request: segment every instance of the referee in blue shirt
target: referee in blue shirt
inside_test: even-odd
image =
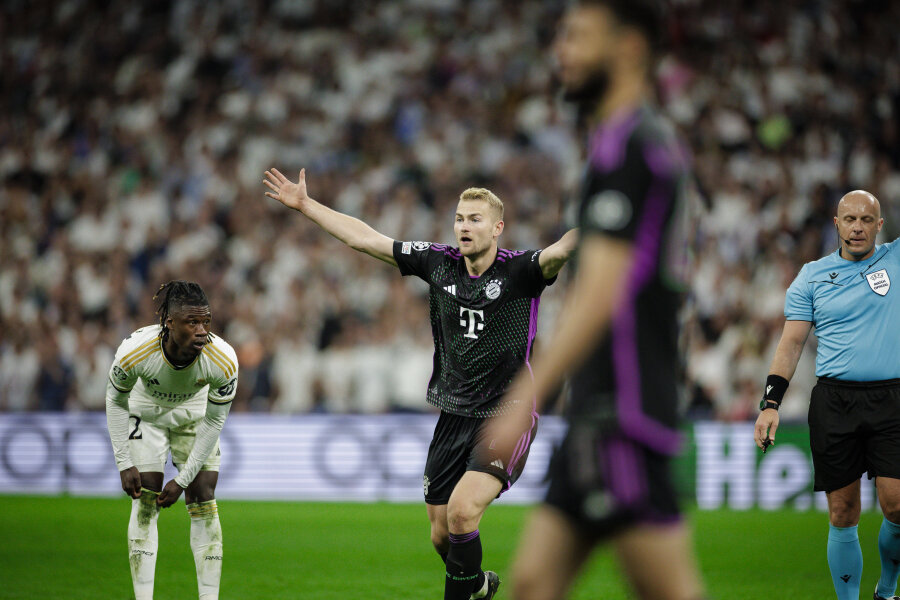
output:
[[[804,266],[786,293],[784,329],[772,363],[755,429],[755,444],[764,449],[774,438],[779,421],[778,410],[813,324],[819,342],[815,369],[819,381],[812,391],[808,418],[814,470],[814,489],[827,494],[830,524],[826,556],[839,600],[859,599],[862,556],[857,531],[861,511],[860,479],[863,472],[876,479],[876,488],[884,517],[878,541],[882,570],[873,598],[900,600],[895,594],[900,567],[900,295],[900,290],[892,290],[892,281],[900,283],[900,240],[878,246],[874,241],[883,224],[879,201],[869,192],[859,190],[848,193],[840,201],[834,222],[840,242],[839,250]]]

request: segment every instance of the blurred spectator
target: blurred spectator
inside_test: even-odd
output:
[[[453,212],[459,192],[472,185],[490,186],[506,203],[505,248],[541,248],[565,230],[566,199],[578,177],[579,149],[568,110],[554,95],[548,49],[561,3],[555,0],[292,2],[162,0],[150,3],[110,3],[97,0],[11,1],[0,6],[0,377],[0,410],[102,409],[106,373],[118,339],[155,320],[151,298],[159,284],[175,277],[199,280],[213,303],[214,327],[235,345],[243,366],[236,410],[271,410],[279,412],[425,410],[424,393],[432,368],[425,286],[401,279],[396,270],[357,256],[262,196],[261,173],[273,164],[289,173],[307,166],[312,196],[371,223],[395,239],[451,242]],[[699,183],[712,205],[698,233],[688,358],[692,412],[724,419],[750,419],[781,327],[783,292],[800,265],[835,249],[831,220],[839,196],[860,186],[880,197],[886,221],[885,240],[900,235],[900,44],[894,29],[900,18],[900,4],[882,1],[768,2],[752,5],[734,0],[681,0],[672,3],[670,50],[658,66],[660,102],[692,143]],[[785,417],[804,414],[813,365],[802,362],[785,403]],[[564,288],[558,284],[544,293],[539,338],[550,333]]]

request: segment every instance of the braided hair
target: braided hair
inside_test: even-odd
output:
[[[160,299],[156,312],[160,317],[159,321],[161,326],[160,337],[164,342],[168,338],[169,330],[166,323],[171,313],[183,306],[207,306],[209,303],[206,295],[198,283],[180,280],[174,280],[161,285],[152,300]]]

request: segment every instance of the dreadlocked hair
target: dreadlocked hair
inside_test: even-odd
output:
[[[160,300],[156,312],[159,316],[159,321],[161,326],[160,337],[165,341],[170,333],[166,323],[171,312],[183,306],[205,306],[209,304],[207,297],[199,284],[181,280],[174,280],[161,285],[152,300]]]

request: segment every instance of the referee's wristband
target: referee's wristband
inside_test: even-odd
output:
[[[780,406],[789,384],[788,380],[778,375],[770,374],[767,378],[764,396],[760,404],[760,410],[771,408],[777,410]]]

